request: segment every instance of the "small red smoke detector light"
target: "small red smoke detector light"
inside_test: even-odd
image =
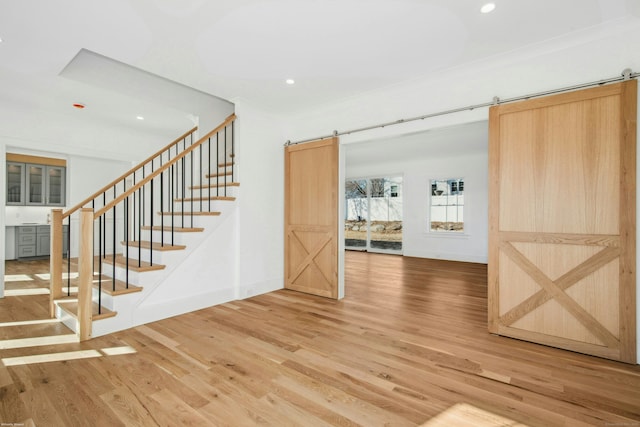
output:
[[[81,103],[76,103],[72,104],[74,108],[80,109],[84,109],[85,107],[85,105]]]

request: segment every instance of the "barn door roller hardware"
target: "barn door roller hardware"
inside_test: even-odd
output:
[[[466,111],[471,111],[478,108],[482,108],[507,103],[531,99],[532,98],[566,92],[628,80],[640,77],[640,73],[633,73],[630,68],[625,68],[619,76],[592,82],[584,83],[572,86],[565,87],[506,99],[501,99],[497,96],[494,96],[491,102],[489,102],[457,108],[405,119],[400,119],[395,121],[363,127],[345,131],[334,130],[332,134],[293,142],[289,140],[285,141],[285,146],[293,145],[356,133],[379,128],[405,123]]]

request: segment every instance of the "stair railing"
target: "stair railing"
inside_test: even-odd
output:
[[[52,210],[51,237],[51,294],[50,298],[51,316],[55,316],[55,300],[71,295],[74,274],[78,274],[78,333],[81,340],[90,338],[93,299],[97,299],[97,313],[102,314],[102,287],[109,285],[114,293],[117,287],[130,288],[130,271],[159,268],[153,257],[153,249],[174,245],[175,232],[194,227],[194,216],[212,213],[212,201],[227,198],[227,186],[235,181],[235,148],[234,125],[236,116],[232,114],[224,122],[194,143],[194,128],[79,204],[65,212]],[[63,288],[63,258],[66,254],[67,292]],[[77,253],[77,271],[73,272],[72,258]],[[159,231],[159,242],[153,242],[153,231]],[[143,242],[143,231],[148,231],[149,241]],[[72,218],[79,223],[77,237]],[[92,297],[93,283],[96,283],[96,298]],[[200,197],[188,196],[192,191],[198,192]],[[148,261],[143,261],[143,252],[148,256]],[[118,253],[119,246],[123,246],[123,253]],[[66,221],[66,241],[63,239]],[[78,250],[71,246],[77,241]],[[123,271],[117,269],[118,264],[122,265]]]

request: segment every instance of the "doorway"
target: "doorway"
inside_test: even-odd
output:
[[[359,250],[373,252],[396,254],[402,254],[402,237],[403,215],[402,192],[403,177],[399,175],[353,179],[345,180],[345,248],[349,250]]]

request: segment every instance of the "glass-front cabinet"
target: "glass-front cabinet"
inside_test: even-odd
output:
[[[7,187],[6,202],[7,205],[25,205],[25,189],[24,185],[25,173],[25,164],[23,163],[7,162],[6,169],[6,189]]]
[[[47,191],[48,197],[45,203],[49,205],[61,206],[65,205],[65,168],[59,167],[47,166]]]
[[[66,198],[65,192],[66,182],[66,168],[62,166],[57,166],[41,164],[23,163],[9,161],[6,168],[7,185],[6,204],[11,205],[46,206],[64,206]]]
[[[26,164],[26,188],[27,196],[26,205],[43,205],[45,201],[45,172],[46,166],[42,165],[36,165]]]
[[[26,164],[26,205],[35,205],[64,206],[65,197],[64,193],[65,171],[64,167],[42,165]]]

